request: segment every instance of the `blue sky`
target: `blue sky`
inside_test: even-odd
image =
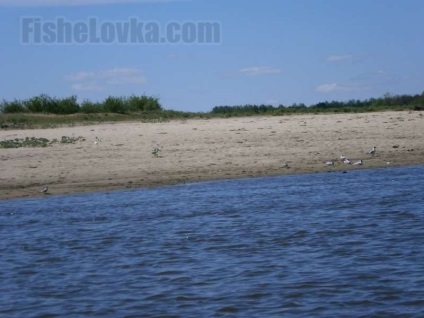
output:
[[[354,1],[332,0],[265,0],[261,1],[231,0],[128,0],[0,0],[0,36],[1,40],[0,99],[23,99],[44,93],[58,97],[77,95],[80,99],[101,100],[108,96],[128,96],[132,94],[156,95],[166,109],[189,111],[208,111],[219,105],[262,104],[281,104],[304,103],[308,105],[327,100],[344,100],[380,97],[387,92],[394,94],[419,94],[424,91],[424,21],[424,0],[360,0]],[[22,17],[38,17],[44,23],[61,18],[74,23],[96,18],[99,23],[126,21],[132,18],[165,26],[171,22],[213,22],[219,24],[221,42],[216,44],[154,43],[131,44],[127,42],[108,44],[104,43],[60,44],[22,44]]]

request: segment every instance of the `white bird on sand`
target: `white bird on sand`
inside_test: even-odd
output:
[[[351,163],[350,159],[346,158],[345,158],[343,162],[346,164],[351,164]]]
[[[42,190],[39,192],[46,194],[48,191],[48,187],[47,186]]]
[[[341,161],[343,161],[348,158],[343,155],[341,155],[340,158]]]
[[[376,147],[375,146],[367,153],[373,155],[374,155],[376,151]]]
[[[354,163],[353,165],[363,165],[363,161],[362,160],[358,160],[360,161]]]
[[[290,168],[289,164],[288,163],[284,163],[281,167],[284,168]]]
[[[334,162],[332,161],[327,161],[323,163],[327,164],[326,165],[330,166],[334,165]]]

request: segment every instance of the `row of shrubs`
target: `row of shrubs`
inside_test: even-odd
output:
[[[166,117],[179,118],[195,117],[196,113],[187,113],[175,111],[164,111],[160,103],[158,98],[144,95],[140,96],[133,95],[129,97],[116,97],[110,96],[101,102],[93,102],[88,100],[78,103],[76,95],[66,98],[54,98],[44,94],[25,100],[4,101],[0,103],[0,112],[5,113],[36,113],[59,114],[63,115],[81,113],[89,114],[102,113],[115,113],[119,114],[138,113],[153,114],[155,118],[160,117],[166,113]],[[200,116],[206,115],[230,117],[237,116],[261,114],[280,115],[288,113],[309,113],[332,112],[366,112],[392,109],[393,110],[402,110],[406,109],[417,110],[424,110],[424,92],[420,95],[394,95],[386,94],[380,98],[374,98],[363,100],[351,100],[344,102],[335,101],[327,102],[322,102],[308,106],[304,104],[293,104],[289,106],[281,105],[277,106],[267,105],[218,106],[214,107],[210,112],[202,114],[196,114]]]
[[[162,111],[162,107],[158,98],[142,95],[143,96],[117,97],[109,96],[102,102],[93,102],[85,99],[82,103],[78,103],[77,96],[73,96],[65,98],[56,98],[43,94],[32,98],[24,100],[5,101],[4,99],[0,104],[0,111],[3,113],[45,113],[67,115],[65,114],[86,113],[117,113],[122,114],[136,112]]]
[[[211,113],[216,115],[221,114],[228,116],[250,115],[259,114],[271,114],[276,115],[288,113],[310,113],[333,112],[365,112],[385,110],[402,110],[406,109],[415,110],[424,110],[424,92],[420,95],[394,95],[386,94],[381,98],[374,98],[363,100],[358,100],[322,102],[308,106],[302,103],[298,104],[294,104],[286,106],[282,104],[277,106],[267,105],[250,105],[228,106],[217,106],[212,109]]]

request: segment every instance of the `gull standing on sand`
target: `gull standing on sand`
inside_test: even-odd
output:
[[[343,155],[341,155],[340,158],[341,161],[343,161],[348,158]]]
[[[334,164],[334,162],[332,161],[325,161],[327,162],[323,162],[328,166],[333,166]]]
[[[350,159],[346,158],[342,161],[346,164],[351,164],[351,163]]]
[[[367,153],[373,155],[374,155],[376,151],[376,147],[375,146]]]
[[[360,161],[354,163],[353,165],[363,165],[363,161],[362,160],[358,160]]]
[[[39,192],[46,194],[48,191],[48,187],[47,186],[42,190]]]

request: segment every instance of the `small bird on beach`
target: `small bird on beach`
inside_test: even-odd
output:
[[[351,164],[351,163],[350,159],[346,158],[343,160],[344,164]]]
[[[334,164],[334,162],[332,161],[325,161],[327,162],[323,162],[328,166],[333,166]]]
[[[361,160],[358,161],[353,164],[354,165],[363,165],[363,161]]]
[[[374,146],[368,153],[368,154],[373,155],[374,155],[376,151],[376,147]]]
[[[281,167],[284,168],[288,168],[286,169],[290,168],[290,167],[288,163],[284,163]]]
[[[39,192],[46,194],[48,191],[48,187],[47,186],[42,190]]]
[[[343,161],[348,158],[343,155],[341,155],[340,158],[341,161]]]
[[[159,154],[162,150],[158,144],[153,150],[152,153],[155,157],[159,157]]]

